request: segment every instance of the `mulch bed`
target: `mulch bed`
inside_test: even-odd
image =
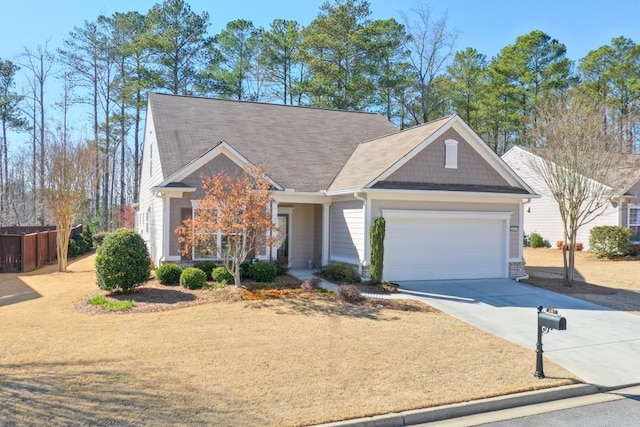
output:
[[[304,291],[300,289],[301,281],[293,276],[286,274],[277,277],[274,283],[267,284],[248,281],[244,282],[241,288],[237,288],[233,285],[229,285],[223,288],[209,289],[189,289],[178,286],[171,286],[163,285],[153,279],[129,293],[102,293],[109,300],[132,300],[136,306],[124,311],[109,312],[101,306],[92,305],[87,302],[93,295],[87,297],[77,303],[77,309],[81,312],[89,314],[112,314],[156,312],[193,306],[202,304],[244,301],[260,301],[272,299],[297,298],[312,298],[338,302],[335,294],[323,289],[311,291]],[[385,299],[372,297],[364,299],[359,305],[374,309],[387,309],[420,312],[433,312],[438,311],[422,302],[406,299]],[[386,290],[379,286],[360,284],[356,286],[363,292],[371,295],[380,294],[387,294],[393,287]]]

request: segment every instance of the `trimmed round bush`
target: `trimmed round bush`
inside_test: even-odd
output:
[[[211,271],[212,280],[218,283],[230,284],[234,283],[234,278],[232,274],[228,272],[228,270],[224,267],[216,267]]]
[[[275,264],[264,262],[266,263],[262,263],[250,264],[249,271],[249,277],[253,280],[257,282],[265,283],[269,283],[274,281],[277,275],[277,268]]]
[[[170,263],[166,263],[157,268],[155,272],[156,278],[161,284],[170,285],[178,284],[179,282],[182,271],[182,268],[176,264]]]
[[[150,273],[150,258],[147,247],[141,236],[132,229],[121,228],[106,235],[102,244],[97,248],[95,262],[97,284],[100,289],[111,291],[121,291],[128,292],[148,280]]]
[[[197,268],[201,270],[206,273],[207,280],[213,280],[212,275],[212,271],[219,266],[213,261],[201,261],[194,264],[193,267]]]
[[[194,267],[190,267],[183,270],[180,276],[180,285],[185,288],[192,289],[199,289],[204,287],[206,283],[206,274],[201,270]]]
[[[250,263],[246,261],[245,261],[241,263],[239,267],[241,280],[242,279],[250,278],[249,277],[249,273]]]

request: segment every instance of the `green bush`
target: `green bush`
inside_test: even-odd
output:
[[[245,261],[246,262],[242,262],[239,267],[241,280],[242,279],[250,278],[249,277],[249,275],[250,263]]]
[[[325,266],[322,270],[322,275],[327,278],[335,282],[344,283],[357,283],[361,281],[359,274],[355,272],[351,265],[347,264],[339,263],[331,264]]]
[[[538,233],[534,232],[529,235],[529,244],[531,248],[540,248],[545,247],[544,240],[542,236]]]
[[[631,242],[634,236],[634,232],[632,229],[615,226],[596,226],[591,229],[590,233],[589,242],[590,250],[600,257],[613,258],[626,254],[631,249]]]
[[[289,268],[286,263],[280,262],[279,262],[275,264],[276,268],[276,275],[279,276],[286,274],[288,273]]]
[[[206,275],[200,268],[190,267],[183,270],[181,274],[179,282],[181,286],[190,289],[199,289],[204,287],[206,283]]]
[[[76,240],[70,239],[68,243],[68,249],[67,253],[68,257],[75,257],[79,254],[79,250],[75,241]]]
[[[95,261],[97,284],[100,289],[111,291],[129,291],[148,280],[150,272],[150,259],[147,247],[141,236],[132,229],[120,228],[106,236],[101,246],[97,249]]]
[[[179,265],[171,263],[166,263],[157,268],[155,272],[156,278],[161,284],[170,285],[178,284],[179,282],[182,271],[182,269]]]
[[[230,284],[234,283],[234,278],[232,274],[228,272],[228,270],[224,267],[217,267],[212,270],[211,276],[213,281],[219,283]]]
[[[269,283],[274,281],[277,275],[277,268],[275,264],[263,262],[263,263],[250,264],[249,271],[249,277],[253,280],[257,282],[265,283]]]
[[[84,227],[82,235],[82,237],[88,250],[92,248],[93,246],[93,235],[91,230],[89,226],[85,227]]]
[[[207,280],[213,280],[212,277],[212,271],[219,266],[218,265],[217,263],[213,261],[201,261],[194,264],[193,267],[202,270],[206,275]]]
[[[371,254],[371,263],[370,268],[371,282],[377,284],[382,281],[384,257],[384,243],[386,224],[384,217],[377,217],[374,221],[370,228]]]

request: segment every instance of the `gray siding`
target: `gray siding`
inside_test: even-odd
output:
[[[290,220],[291,222],[291,252],[289,256],[291,268],[306,269],[308,260],[314,260],[315,256],[314,252],[315,246],[315,234],[314,230],[315,218],[314,220],[315,212],[314,205],[304,204],[287,205],[294,207]]]
[[[191,200],[184,198],[172,198],[170,201],[170,209],[169,232],[170,239],[169,250],[169,256],[180,256],[180,247],[179,236],[176,230],[181,224],[181,208],[187,208],[191,209]]]
[[[356,200],[354,201],[336,202],[331,205],[330,248],[330,259],[347,260],[359,263],[360,259],[364,259],[364,227],[363,202]]]
[[[451,129],[434,141],[400,168],[388,177],[385,181],[400,182],[446,184],[466,184],[500,186],[510,186],[455,130]],[[444,141],[447,139],[455,139],[458,143],[458,156],[457,169],[445,169],[445,146]]]
[[[243,174],[243,169],[226,156],[221,154],[216,157],[183,180],[184,183],[197,189],[194,198],[198,199],[204,197],[204,192],[201,186],[204,177],[212,177],[219,173],[224,173],[231,176],[239,176]]]

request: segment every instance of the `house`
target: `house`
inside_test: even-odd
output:
[[[273,220],[287,234],[282,245],[257,254],[260,259],[285,261],[291,268],[317,267],[333,262],[350,263],[367,277],[370,258],[369,227],[375,218],[383,216],[387,222],[383,273],[386,280],[496,278],[515,277],[524,273],[522,255],[522,229],[523,203],[537,196],[458,116],[450,116],[400,132],[380,114],[333,110],[150,93],[147,110],[137,228],[147,243],[154,263],[181,262],[180,245],[175,230],[184,219],[192,216],[199,197],[203,195],[200,185],[202,175],[222,171],[232,174],[239,173],[248,165],[262,164],[274,188],[272,212]],[[206,255],[193,251],[192,260],[204,259]]]
[[[611,225],[632,228],[635,232],[634,243],[640,243],[640,154],[625,154],[620,156],[616,169],[607,183],[600,183],[611,191],[612,196],[602,214],[580,228],[578,232],[577,243],[583,243],[584,247],[588,249],[589,233],[594,226]],[[501,157],[541,198],[533,199],[526,206],[524,216],[524,231],[529,234],[533,232],[539,233],[551,246],[556,247],[556,242],[564,240],[564,230],[558,207],[548,187],[537,173],[532,168],[532,164],[540,158],[535,149],[520,147],[513,147]]]

